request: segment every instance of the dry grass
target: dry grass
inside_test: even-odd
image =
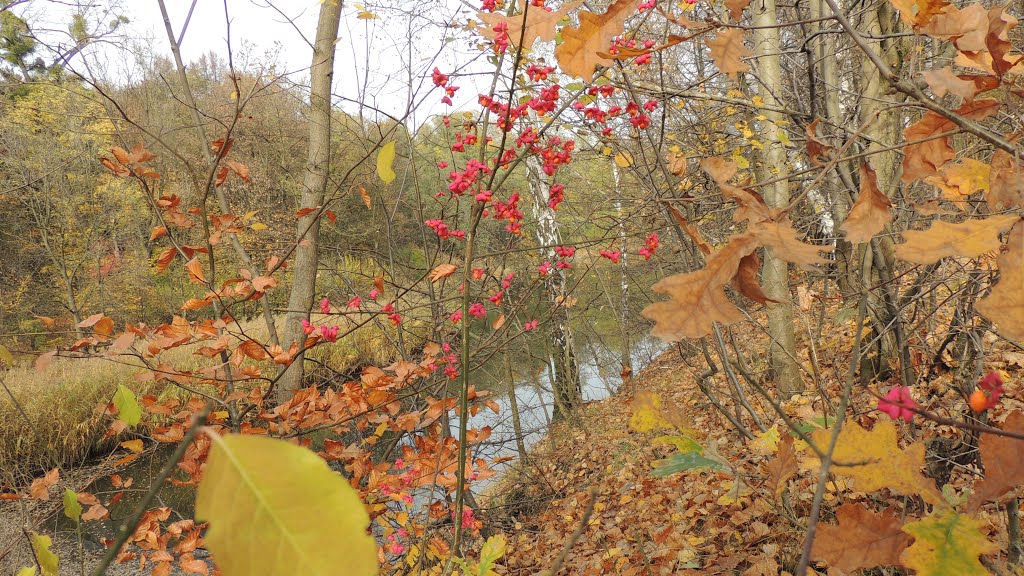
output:
[[[169,385],[137,382],[134,376],[140,372],[137,359],[128,357],[134,366],[103,359],[58,359],[44,372],[40,373],[30,367],[17,367],[3,374],[3,380],[25,415],[21,414],[7,391],[0,389],[0,483],[24,484],[40,472],[56,466],[69,467],[80,465],[93,455],[110,447],[115,442],[102,438],[110,422],[96,413],[96,407],[110,401],[118,384],[123,384],[138,393],[184,394],[179,388]],[[373,321],[333,343],[315,348],[308,354],[307,369],[314,379],[326,372],[347,373],[362,365],[384,365],[396,360],[397,352],[392,342],[397,336],[397,330],[385,321],[382,330]],[[161,355],[161,360],[179,369],[192,370],[208,364],[208,359],[192,354],[199,344],[169,350]],[[429,328],[425,323],[411,322],[404,326],[407,346],[412,350],[423,345]],[[241,329],[250,337],[265,341],[267,332],[262,322],[242,323]],[[341,332],[347,330],[343,322],[360,323],[362,319],[353,318],[342,321]],[[325,318],[313,318],[315,324]]]

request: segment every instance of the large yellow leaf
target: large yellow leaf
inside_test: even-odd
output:
[[[395,142],[393,141],[382,146],[377,157],[377,174],[385,184],[389,184],[397,177],[393,169],[393,164],[396,156],[395,147]]]
[[[215,440],[197,495],[196,517],[211,524],[205,538],[219,568],[225,576],[252,576],[290,574],[363,576],[377,573],[376,544],[366,531],[369,521],[365,507],[348,483],[313,452],[281,440],[253,436],[229,435]]]
[[[919,521],[906,523],[902,530],[915,537],[914,543],[901,554],[901,564],[916,571],[917,576],[958,576],[989,575],[990,573],[978,560],[979,555],[998,551],[998,546],[989,540],[979,530],[986,524],[972,516],[959,514],[950,508],[939,510]]]
[[[872,431],[867,431],[851,420],[845,424],[838,439],[833,456],[836,463],[832,468],[833,473],[855,479],[857,491],[870,492],[887,488],[896,493],[907,495],[920,494],[925,501],[933,505],[945,503],[942,495],[935,486],[933,481],[925,477],[920,471],[924,466],[925,446],[921,443],[915,443],[902,450],[898,446],[895,426],[892,421],[878,421]],[[823,449],[827,448],[832,432],[831,428],[813,432],[812,437],[817,445]]]

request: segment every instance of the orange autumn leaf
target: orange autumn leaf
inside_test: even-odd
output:
[[[1002,150],[998,150],[993,154],[989,176],[988,192],[986,196],[986,201],[991,210],[1018,209],[1024,209],[1024,163]]]
[[[362,200],[367,209],[372,209],[372,199],[370,195],[367,191],[363,186],[359,186],[358,188]]]
[[[1009,233],[1006,250],[997,257],[996,261],[1000,274],[999,281],[988,295],[977,303],[978,312],[997,324],[1001,334],[1018,341],[1024,340],[1024,266],[1024,223],[1018,222]]]
[[[743,43],[745,32],[737,27],[719,31],[714,39],[705,40],[710,49],[712,57],[719,70],[735,80],[739,72],[746,72],[750,70],[750,66],[741,60],[752,55]]]
[[[733,21],[738,22],[741,20],[743,11],[749,4],[751,0],[725,0],[725,5],[729,10],[730,15]]]
[[[456,265],[448,263],[444,263],[433,268],[430,274],[430,279],[433,284],[453,274],[458,270]]]
[[[769,485],[772,489],[772,493],[777,497],[782,493],[789,479],[796,475],[799,468],[792,435],[787,433],[783,435],[778,445],[778,452],[765,466]]]
[[[561,29],[562,41],[555,49],[555,56],[562,71],[590,83],[597,67],[610,65],[612,61],[599,55],[600,52],[606,52],[614,38],[623,32],[625,20],[634,13],[638,4],[638,0],[615,0],[603,14],[596,14],[588,10],[581,11],[578,15],[580,23],[578,27],[565,27]]]
[[[935,96],[942,98],[948,93],[968,101],[972,100],[979,91],[979,85],[973,81],[959,76],[954,73],[951,65],[943,68],[926,70],[922,72],[922,76]]]
[[[205,274],[202,265],[197,258],[193,257],[184,267],[187,272],[191,281],[194,283],[205,283],[206,281]]]
[[[970,158],[965,158],[961,162],[944,165],[936,175],[926,178],[925,182],[934,185],[942,191],[944,198],[963,206],[965,197],[978,192],[988,192],[992,168],[989,164]]]
[[[697,228],[688,222],[688,221],[675,207],[669,206],[670,211],[673,217],[680,226],[687,234],[702,253],[706,255],[710,255],[712,251],[711,247],[704,239]]]
[[[177,253],[176,249],[172,247],[168,247],[162,251],[157,260],[156,271],[158,273],[163,272],[173,260]]]
[[[777,257],[792,263],[800,265],[806,265],[823,264],[828,262],[819,252],[833,252],[834,246],[828,245],[815,245],[802,242],[799,238],[801,236],[787,219],[783,218],[779,221],[771,220],[751,221],[748,227],[748,232],[754,235],[759,244],[773,249]]]
[[[1001,244],[999,236],[1012,228],[1022,218],[1013,214],[1004,214],[982,219],[973,219],[958,223],[952,223],[937,221],[927,230],[922,231],[910,230],[903,233],[904,243],[895,246],[895,253],[898,258],[919,264],[930,264],[946,257],[959,257],[976,258],[986,253],[998,250]]]
[[[890,211],[891,202],[887,196],[878,189],[876,172],[866,163],[862,162],[860,166],[860,192],[844,223],[840,227],[850,242],[856,244],[869,242],[873,236],[881,232],[892,219]]]
[[[134,453],[140,453],[143,449],[143,440],[139,439],[135,439],[126,441],[120,443],[120,446]]]

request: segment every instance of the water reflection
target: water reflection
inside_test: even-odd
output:
[[[508,378],[508,367],[502,352],[473,373],[473,382],[478,388],[489,390],[499,406],[498,414],[486,408],[470,418],[470,428],[492,427],[492,434],[488,440],[474,447],[476,456],[489,459],[507,456],[518,456],[509,387],[511,379],[520,418],[524,446],[528,449],[543,437],[550,423],[554,407],[551,366],[540,354],[533,352],[523,353],[513,350],[515,358],[509,359],[512,365],[512,378]],[[584,402],[603,399],[615,394],[623,382],[621,374],[621,347],[606,341],[577,341],[577,356]],[[632,345],[630,350],[631,364],[634,373],[639,372],[667,347],[658,339],[645,337]],[[459,419],[453,418],[453,427],[457,428]]]

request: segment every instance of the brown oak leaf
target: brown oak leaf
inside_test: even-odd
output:
[[[529,49],[538,39],[542,41],[554,41],[556,37],[556,24],[571,12],[583,4],[582,0],[578,0],[567,3],[557,10],[548,11],[543,7],[538,7],[531,4],[527,10],[525,0],[519,0],[519,13],[510,17],[498,12],[488,13],[480,12],[477,17],[486,25],[478,29],[482,35],[492,40],[498,36],[494,29],[498,24],[503,22],[507,24],[507,35],[511,45],[518,47],[522,37],[523,48]],[[525,27],[524,24],[524,9],[525,11]]]
[[[968,510],[977,510],[984,502],[998,500],[1007,495],[1024,481],[1024,460],[1019,456],[1024,445],[1024,441],[1003,436],[984,434],[980,440],[981,461],[985,469],[984,479],[977,482],[968,504]],[[1002,430],[1024,435],[1024,415],[1019,410],[1011,413],[1001,427]]]
[[[589,11],[581,11],[578,15],[580,23],[578,27],[565,27],[561,29],[562,41],[555,49],[555,56],[563,72],[580,78],[588,82],[592,80],[596,67],[610,65],[612,61],[599,55],[599,52],[606,52],[614,38],[623,32],[625,20],[634,13],[638,4],[638,0],[617,0],[610,5],[605,13],[599,15]]]
[[[857,504],[845,504],[838,508],[836,514],[839,525],[819,524],[817,536],[814,541],[811,554],[812,559],[827,562],[830,567],[835,567],[850,573],[862,568],[900,565],[900,555],[914,539],[901,530],[903,524],[891,508],[877,514]]]
[[[883,230],[886,225],[893,219],[890,211],[891,201],[878,187],[876,172],[866,163],[860,163],[860,192],[847,218],[840,228],[845,234],[850,242],[855,244],[869,242],[873,236]]]
[[[1018,222],[1013,228],[1008,236],[1006,250],[997,257],[996,261],[1000,274],[999,282],[988,295],[976,304],[979,312],[997,324],[1001,333],[1008,337],[1019,341],[1024,339],[1024,276],[1024,223]]]
[[[716,37],[706,41],[716,65],[721,72],[736,80],[738,73],[749,71],[751,66],[741,60],[752,55],[743,43],[745,31],[735,28],[731,28],[717,33]]]
[[[920,231],[911,230],[903,233],[905,243],[895,246],[895,253],[898,258],[919,264],[931,264],[945,257],[961,257],[974,258],[999,249],[1001,244],[999,235],[1011,229],[1022,217],[1011,214],[991,216],[987,218],[967,220],[960,223],[950,223],[937,220],[928,230]]]
[[[758,242],[754,235],[748,232],[734,236],[723,248],[709,256],[705,268],[698,271],[668,276],[651,287],[656,292],[669,295],[671,300],[653,303],[642,311],[643,316],[654,321],[653,335],[667,342],[672,342],[687,338],[697,338],[711,333],[714,322],[729,324],[741,320],[744,316],[730,301],[724,290],[736,274],[741,260],[757,248]]]

